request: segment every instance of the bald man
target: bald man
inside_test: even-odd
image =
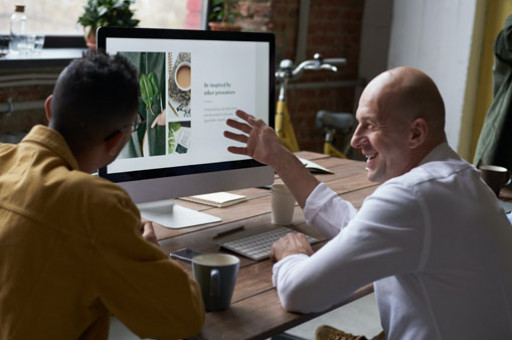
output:
[[[474,167],[462,159],[447,145],[444,130],[445,112],[442,98],[432,79],[418,69],[399,67],[383,73],[370,82],[362,94],[356,116],[359,123],[350,144],[365,154],[369,180],[382,183],[376,191],[366,199],[359,211],[322,183],[318,182],[287,149],[282,146],[272,130],[261,121],[242,111],[236,113],[243,121],[228,120],[227,124],[243,133],[225,132],[226,137],[246,145],[228,148],[232,153],[248,155],[274,168],[289,187],[304,210],[306,221],[332,239],[315,254],[302,235],[288,235],[274,244],[271,256],[277,262],[273,268],[273,279],[284,309],[298,312],[319,312],[341,302],[363,285],[373,282],[383,328],[388,339],[512,339],[512,229],[493,192],[487,187]]]

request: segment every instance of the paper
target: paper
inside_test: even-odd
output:
[[[326,174],[333,174],[333,172],[332,172],[326,168],[311,161],[298,157],[299,159],[304,165],[311,173]]]
[[[247,200],[246,196],[225,192],[215,192],[217,193],[204,194],[185,197],[181,197],[180,199],[208,205],[218,207],[224,207],[232,205]]]

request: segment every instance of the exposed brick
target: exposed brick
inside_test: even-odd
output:
[[[325,71],[317,72],[305,72],[301,78],[292,82],[332,82],[344,80],[356,80],[358,76],[358,65],[360,45],[362,15],[364,6],[364,0],[315,0],[310,2],[309,22],[306,51],[306,58],[312,58],[315,53],[320,53],[325,57],[346,57],[349,64],[340,67],[337,73]],[[323,134],[321,129],[315,127],[315,115],[318,110],[323,109],[339,112],[352,112],[354,105],[354,88],[346,87],[337,88],[293,89],[288,90],[288,105],[301,149],[322,152]],[[254,31],[272,31],[276,36],[276,62],[286,58],[295,61],[298,27],[300,0],[240,0],[240,6],[247,17],[239,20],[245,30]],[[8,117],[0,113],[0,134],[12,131],[28,131],[33,124],[46,123],[43,109],[24,112],[16,112]],[[9,89],[0,89],[0,102],[6,102],[8,98],[30,100],[44,100],[52,90],[52,86],[40,86]],[[45,72],[59,73],[55,70],[41,70]]]

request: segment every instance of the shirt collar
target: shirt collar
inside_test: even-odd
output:
[[[30,143],[30,142],[38,144],[50,150],[55,153],[66,162],[72,170],[78,170],[78,164],[76,159],[63,136],[56,131],[52,129],[42,125],[35,125],[31,130],[20,143]]]
[[[434,161],[447,160],[451,159],[456,160],[460,160],[460,156],[445,142],[443,142],[430,151],[430,153],[425,156],[419,165]]]

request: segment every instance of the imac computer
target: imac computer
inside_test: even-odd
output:
[[[236,110],[240,109],[252,114],[273,126],[275,89],[274,84],[274,36],[269,33],[225,32],[132,28],[100,27],[97,33],[97,46],[110,54],[119,53],[127,58],[138,71],[140,87],[139,113],[145,121],[131,136],[129,141],[115,161],[99,170],[98,175],[117,183],[126,190],[141,211],[142,216],[170,228],[178,228],[220,221],[217,217],[173,204],[172,198],[267,185],[272,184],[274,177],[273,169],[245,156],[235,155],[227,151],[228,146],[238,144],[223,137],[223,131],[227,130],[226,119],[235,117]]]

